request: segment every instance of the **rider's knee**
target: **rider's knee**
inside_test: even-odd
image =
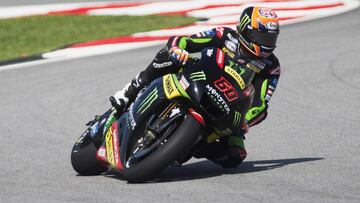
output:
[[[226,168],[232,168],[236,167],[243,162],[244,159],[246,158],[247,154],[246,150],[241,148],[236,147],[230,147],[228,151],[228,155],[226,159],[220,161],[219,159],[218,163],[223,167]]]

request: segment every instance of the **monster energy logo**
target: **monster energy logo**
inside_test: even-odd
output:
[[[234,67],[237,65],[233,62],[234,61],[229,60],[229,67],[233,68]]]
[[[140,111],[140,114],[144,113],[149,107],[158,97],[158,91],[156,87],[145,99],[139,106],[139,108],[137,112],[138,114]]]
[[[236,72],[238,72],[241,76],[242,75],[245,73],[245,69],[239,66],[241,65],[237,64],[234,62],[230,60],[229,61],[229,67],[230,67],[236,70],[240,70]]]
[[[194,81],[202,80],[206,80],[206,76],[204,72],[202,71],[198,71],[200,72],[195,72],[190,74],[190,79],[192,79]]]
[[[244,68],[240,68],[240,73],[238,74],[243,75],[245,73],[245,69]]]
[[[239,126],[241,119],[241,114],[239,112],[235,111],[233,123],[234,128],[235,127]]]
[[[241,19],[240,26],[240,31],[244,31],[243,30],[247,24],[251,22],[250,18],[249,18],[248,14],[245,14],[243,18]]]

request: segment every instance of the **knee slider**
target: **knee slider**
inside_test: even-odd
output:
[[[228,158],[227,159],[220,162],[219,163],[222,167],[227,168],[232,168],[236,167],[246,158],[247,154],[246,150],[245,150],[241,148],[237,148],[231,147],[229,150]]]

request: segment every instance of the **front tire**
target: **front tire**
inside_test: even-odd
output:
[[[184,153],[190,150],[190,149],[197,139],[202,131],[202,127],[198,121],[190,115],[186,115],[182,123],[178,128],[163,145],[158,148],[153,152],[145,158],[137,163],[128,168],[124,167],[123,176],[130,182],[142,182],[147,180],[153,177],[163,170],[171,164]]]
[[[96,157],[97,150],[98,150],[90,136],[89,133],[84,133],[80,138],[78,142],[73,146],[71,156],[71,161],[73,169],[81,175],[98,175],[106,171],[107,167],[102,166],[99,162]]]

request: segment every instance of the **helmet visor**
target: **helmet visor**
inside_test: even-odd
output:
[[[254,43],[260,46],[262,46],[266,47],[270,49],[274,49],[276,46],[276,42],[278,37],[278,33],[276,32],[263,32],[256,30],[251,30],[249,29],[245,31],[246,33],[247,38]]]

